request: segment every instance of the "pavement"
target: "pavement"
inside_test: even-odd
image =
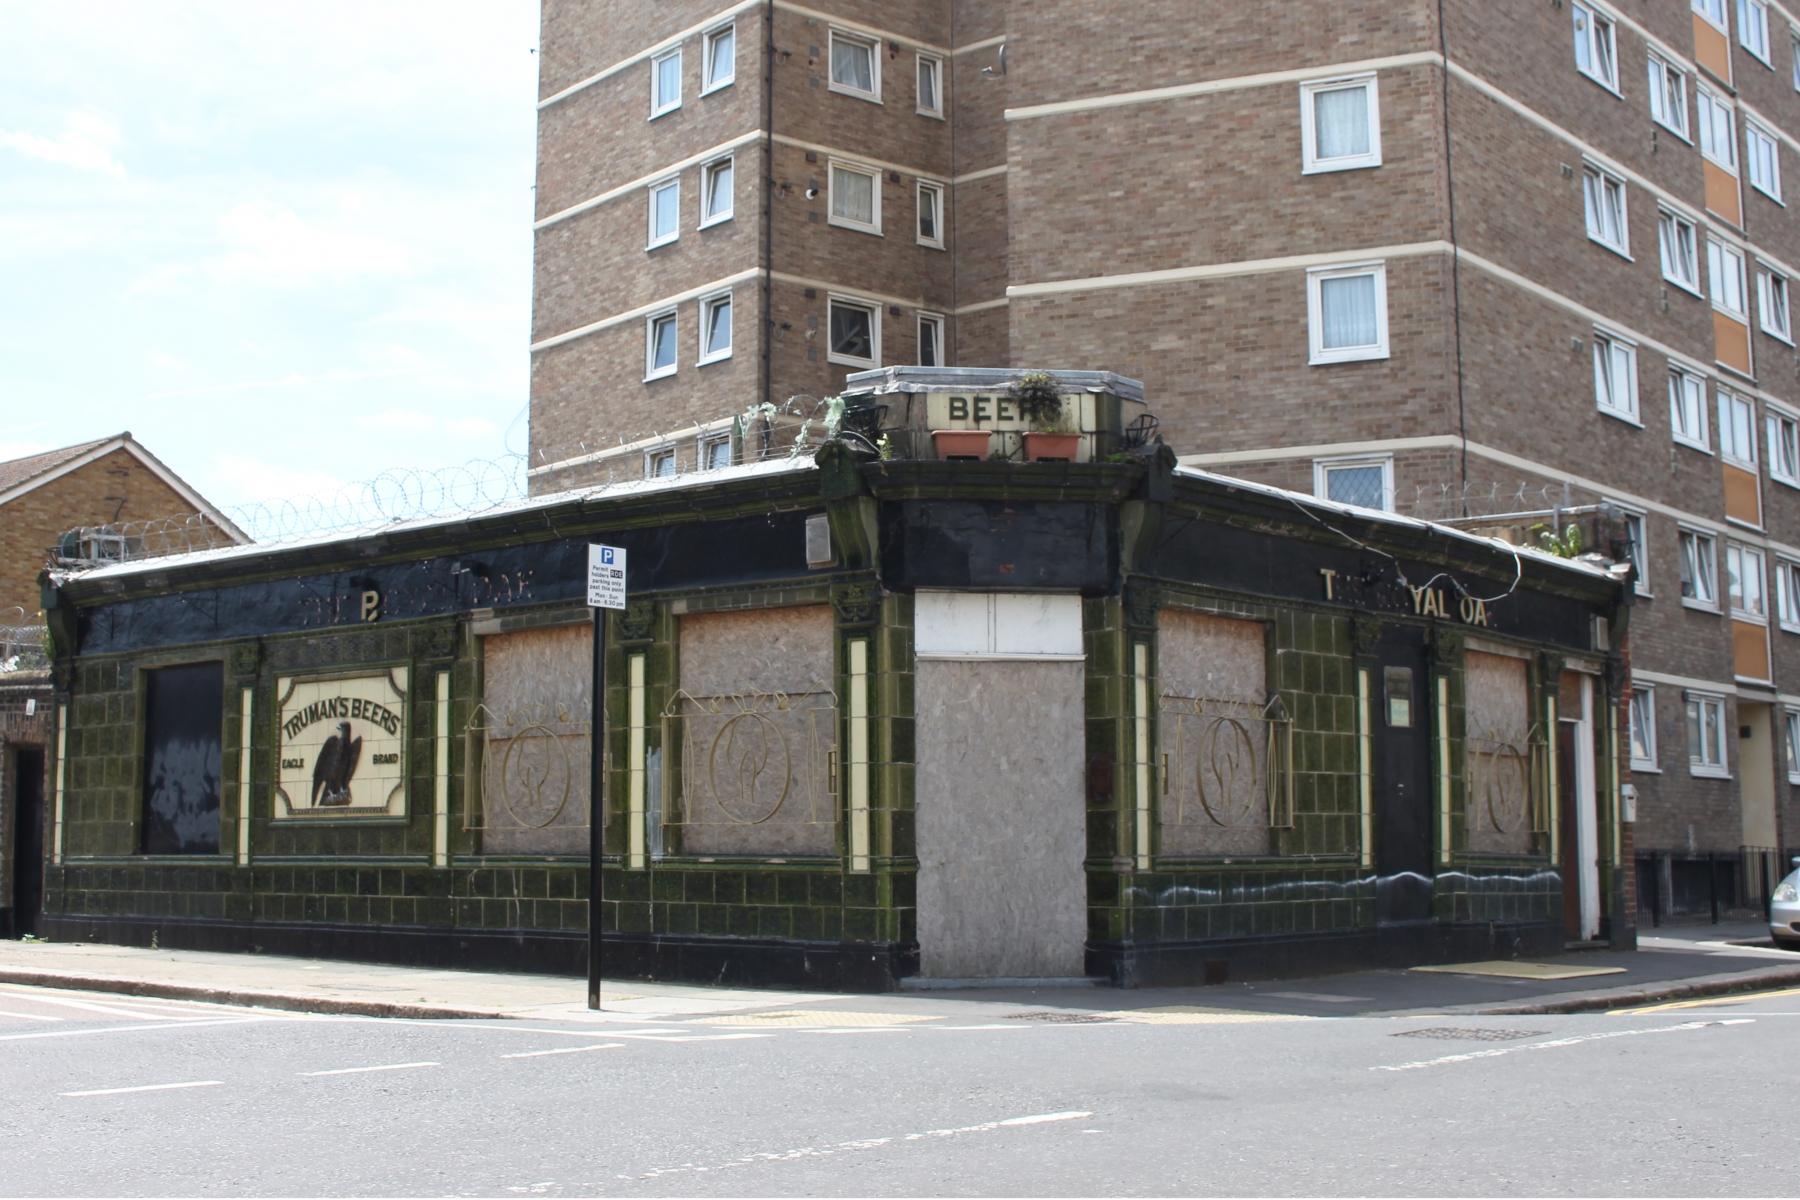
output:
[[[147,949],[90,943],[0,942],[0,983],[325,1014],[422,1019],[671,1019],[805,1007],[930,1020],[976,1017],[995,1007],[1033,1006],[1079,1019],[1149,1020],[1174,1012],[1316,1016],[1463,1014],[1497,1015],[1589,1012],[1800,985],[1800,954],[1771,947],[1761,924],[1665,927],[1640,935],[1638,952],[1584,950],[1542,960],[1549,976],[1576,970],[1590,973],[1564,978],[1486,974],[1476,965],[1430,970],[1375,970],[1307,979],[1128,991],[1088,986],[977,987],[856,996],[607,980],[600,1014],[587,1011],[584,979],[559,976],[426,969],[262,955]]]

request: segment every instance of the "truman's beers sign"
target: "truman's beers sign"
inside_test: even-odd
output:
[[[287,677],[278,679],[279,713],[276,818],[392,817],[405,816],[404,742],[406,731],[407,669],[395,668],[367,674],[323,679]]]

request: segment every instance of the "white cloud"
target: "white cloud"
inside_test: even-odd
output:
[[[413,258],[404,245],[352,229],[326,229],[270,202],[238,204],[218,222],[223,239],[235,248],[228,255],[211,261],[207,266],[216,275],[229,279],[248,276],[295,282],[353,276],[403,274],[411,268]]]
[[[47,444],[34,441],[0,441],[0,462],[6,462],[43,453],[55,448]]]
[[[0,145],[8,146],[29,157],[82,170],[97,171],[118,177],[124,176],[124,167],[112,157],[107,147],[116,145],[121,141],[118,127],[106,117],[90,110],[77,110],[66,117],[66,131],[59,139],[31,133],[0,130]]]
[[[231,488],[232,497],[246,503],[312,497],[332,497],[347,487],[347,482],[325,471],[296,469],[249,455],[220,455],[212,460],[212,474]]]

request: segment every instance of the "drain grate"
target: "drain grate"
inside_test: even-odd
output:
[[[1113,1016],[1082,1012],[1060,1011],[1031,1011],[1001,1015],[1003,1019],[1050,1023],[1093,1023],[1112,1022],[1119,1019]]]
[[[1431,1027],[1400,1032],[1389,1036],[1446,1040],[1487,1041],[1511,1041],[1543,1035],[1544,1031],[1439,1027]]]

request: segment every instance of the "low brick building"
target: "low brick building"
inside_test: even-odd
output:
[[[954,461],[870,453],[869,433],[911,411],[996,412],[1017,372],[862,376],[845,432],[816,453],[535,498],[495,511],[282,548],[250,546],[54,575],[58,737],[45,928],[50,937],[580,972],[588,955],[593,624],[583,593],[591,542],[626,550],[630,601],[605,624],[601,922],[609,975],[882,991],[907,978],[1107,978],[1124,987],[1558,951],[1570,936],[1632,944],[1629,829],[1620,806],[1622,644],[1631,609],[1623,568],[1520,550],[1497,540],[1177,466],[1166,447],[1083,427],[1079,461]],[[1093,375],[1061,379],[1072,410],[1117,405],[1136,384]]]

